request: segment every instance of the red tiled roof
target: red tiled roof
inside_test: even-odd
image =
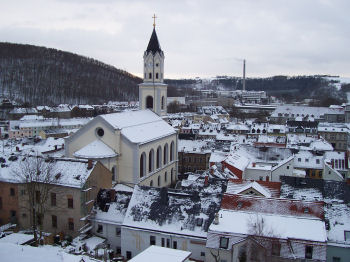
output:
[[[266,213],[284,215],[300,216],[307,217],[313,217],[317,218],[324,219],[324,201],[306,201],[286,199],[270,198],[248,196],[244,195],[239,195],[229,194],[225,193],[223,197],[221,204],[221,208],[224,209],[232,210],[249,211],[261,213]]]

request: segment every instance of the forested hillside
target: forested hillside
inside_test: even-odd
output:
[[[129,73],[116,68],[93,59],[54,49],[29,45],[6,43],[0,43],[0,95],[7,97],[18,102],[33,105],[48,105],[64,103],[76,104],[95,103],[103,103],[111,100],[116,101],[129,101],[138,99],[138,88],[137,84],[141,82],[141,79],[134,76]]]
[[[320,100],[322,103],[322,100],[326,99],[333,103],[340,103],[345,102],[345,93],[347,85],[342,85],[342,89],[337,89],[335,85],[339,85],[339,81],[336,77],[330,78],[329,76],[321,75],[316,75],[312,76],[277,76],[262,78],[246,78],[246,90],[266,91],[268,95],[272,95],[280,98],[286,102],[299,101],[307,98]],[[211,79],[192,79],[170,80],[165,81],[174,88],[173,92],[181,93],[186,96],[189,95],[194,95],[199,92],[194,90],[202,89],[221,90],[242,90],[242,77],[218,76]]]

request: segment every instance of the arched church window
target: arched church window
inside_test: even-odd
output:
[[[160,146],[159,146],[157,150],[157,157],[156,164],[156,168],[160,168],[161,164],[162,156],[162,150]]]
[[[167,182],[167,172],[165,172],[164,181]]]
[[[151,109],[153,109],[153,97],[151,96],[147,96],[146,101],[146,108]]]
[[[174,143],[172,140],[170,147],[170,161],[173,161],[174,159]]]
[[[149,153],[149,172],[152,172],[154,169],[154,151],[152,148]]]
[[[161,109],[164,110],[165,103],[165,99],[164,96],[162,96],[161,101]]]
[[[153,180],[150,181],[150,186],[153,187]]]
[[[159,175],[158,177],[158,181],[157,182],[159,188],[161,184],[161,179]]]
[[[166,143],[164,147],[163,158],[163,163],[165,166],[168,162],[168,144]]]
[[[141,177],[145,176],[146,168],[146,154],[143,152],[140,157],[140,177]]]
[[[171,170],[171,183],[172,183],[174,178],[173,177],[173,167]]]

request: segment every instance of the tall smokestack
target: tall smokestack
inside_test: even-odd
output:
[[[243,61],[243,91],[246,91],[245,82],[245,58]]]

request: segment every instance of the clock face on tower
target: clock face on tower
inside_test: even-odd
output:
[[[148,68],[152,68],[152,63],[150,61],[147,65]]]

